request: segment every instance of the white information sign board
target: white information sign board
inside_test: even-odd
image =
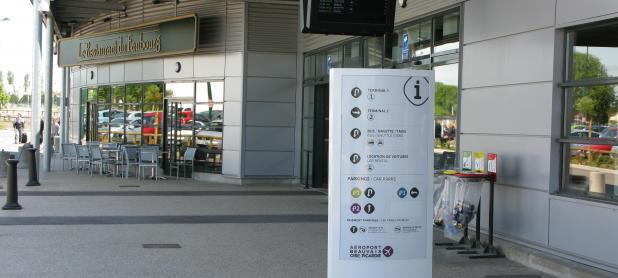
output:
[[[433,163],[434,109],[434,71],[382,69],[331,69],[330,74],[329,186],[328,258],[328,278],[355,277],[432,277]]]

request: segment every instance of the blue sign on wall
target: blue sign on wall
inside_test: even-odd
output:
[[[404,33],[402,37],[402,60],[406,60],[409,59],[409,38],[408,33]]]

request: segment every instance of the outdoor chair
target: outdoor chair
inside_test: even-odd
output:
[[[101,150],[98,146],[90,146],[90,164],[91,166],[89,170],[91,177],[95,169],[95,166],[98,166],[99,170],[99,174],[102,175],[103,171],[105,165],[109,165],[111,161],[107,158],[103,157]]]
[[[76,146],[77,154],[77,160],[76,158],[77,166],[77,173],[79,174],[80,169],[82,166],[86,167],[87,165],[90,169],[90,164],[91,160],[90,159],[90,155],[88,146],[84,145],[78,145]]]
[[[77,156],[76,145],[74,144],[62,144],[62,169],[64,172],[65,168],[65,162],[68,161],[70,165],[70,169],[74,168],[73,167],[73,161],[77,161]]]
[[[196,148],[187,148],[181,160],[176,161],[172,161],[170,164],[170,174],[172,174],[172,171],[175,167],[176,171],[176,176],[178,180],[179,176],[179,168],[182,167],[183,169],[183,177],[186,177],[186,167],[189,166],[191,167],[191,176],[193,176],[194,163],[196,151]]]
[[[158,148],[141,148],[139,154],[138,177],[144,179],[144,172],[145,172],[143,168],[151,168],[151,174],[157,182],[158,178]]]
[[[129,171],[131,166],[135,166],[137,168],[139,167],[139,165],[138,148],[134,146],[124,146],[123,149],[123,159],[122,164],[125,168],[125,172],[124,177],[127,178],[129,177]],[[139,171],[139,169],[135,170]]]

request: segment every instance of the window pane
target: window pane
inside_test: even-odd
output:
[[[360,42],[358,41],[354,41],[344,45],[344,67],[349,68],[358,68],[362,67],[362,63],[360,49]]]
[[[97,95],[98,103],[101,104],[110,103],[111,89],[109,86],[102,86],[97,88]]]
[[[100,142],[105,143],[109,142],[109,132],[110,106],[108,105],[99,105],[97,129],[97,138],[96,140]]]
[[[431,53],[431,37],[432,39],[431,30],[431,21],[421,23],[418,27],[419,29],[417,37],[413,39],[414,45],[414,56],[417,57],[428,55]]]
[[[213,107],[211,107],[207,104],[196,104],[196,119],[193,124],[195,132],[195,139],[197,151],[196,156],[196,171],[203,172],[220,173],[222,164],[223,124],[223,103],[214,103]]]
[[[127,120],[125,127],[125,142],[129,144],[141,144],[141,137],[142,121],[142,117],[138,118],[134,118],[131,120]],[[139,104],[131,104],[125,106],[127,115],[134,115],[138,113],[142,114],[142,106]],[[127,87],[127,94],[129,93],[129,89]]]
[[[120,104],[125,102],[124,99],[124,86],[112,86],[112,103],[116,104]]]
[[[436,91],[435,100],[435,153],[450,152],[454,154],[456,148],[458,93],[458,63],[434,67],[436,81],[435,86]],[[443,165],[439,168],[453,168],[455,165]],[[449,163],[453,163],[453,159],[448,159]]]
[[[192,82],[172,82],[170,83],[166,83],[166,97],[189,99],[193,102],[194,94],[194,83]]]
[[[342,67],[342,58],[341,47],[338,47],[328,50],[326,58],[326,65],[327,75],[330,68],[338,68]]]
[[[572,62],[573,72],[573,79],[577,80],[590,79],[601,79],[611,77],[618,77],[618,42],[615,38],[618,33],[618,24],[613,24],[576,31],[569,33],[569,37],[573,44],[572,52],[573,54]]]
[[[383,37],[373,37],[368,39],[364,42],[366,43],[365,52],[365,67],[382,67],[383,41]]]
[[[305,56],[304,61],[304,79],[309,79],[314,77],[315,75],[315,56]]]
[[[618,129],[617,124],[618,118],[617,114],[618,100],[616,97],[616,89],[618,85],[604,85],[602,86],[568,88],[567,99],[569,129],[566,136],[577,138],[617,138]]]
[[[131,85],[126,85],[126,103],[141,103],[142,101],[142,88],[141,84],[133,84]]]
[[[124,105],[112,105],[112,110],[121,112],[117,114],[111,119],[109,126],[110,126],[110,137],[112,142],[123,143],[125,138],[124,133],[125,126],[127,122],[125,118],[125,113],[124,109],[125,109]]]
[[[597,145],[574,144],[566,146],[569,150],[568,173],[568,177],[563,190],[565,192],[595,198],[599,198],[613,200],[618,200],[618,157],[617,146],[603,145]]]
[[[91,88],[87,89],[87,100],[90,102],[95,102],[96,100],[96,89],[94,88]]]
[[[162,136],[163,116],[163,104],[144,104],[143,108],[142,127],[143,140],[142,144],[153,145],[157,145],[161,143]]]
[[[151,83],[149,84],[145,84],[143,85],[144,95],[144,103],[162,103],[163,97],[163,84],[161,83]]]
[[[459,12],[453,13],[438,17],[434,19],[435,41],[434,52],[439,52],[449,50],[458,49],[459,45],[458,41],[459,39]]]
[[[223,102],[224,88],[224,82],[196,82],[196,102],[202,102],[206,103],[210,101],[215,102]],[[210,90],[208,89],[210,85]]]

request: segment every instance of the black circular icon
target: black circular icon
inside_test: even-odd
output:
[[[361,131],[357,128],[353,128],[355,129],[352,129],[351,134],[350,132],[351,136],[355,139],[358,139],[361,135]]]
[[[364,206],[364,210],[367,214],[371,214],[375,211],[375,207],[370,203],[369,203]]]
[[[414,187],[410,190],[410,195],[412,198],[416,198],[419,194],[419,192],[418,188]]]
[[[364,195],[368,198],[372,198],[375,194],[375,190],[373,188],[369,187],[366,190],[365,188]]]
[[[355,118],[357,118],[361,116],[361,111],[358,107],[354,107],[351,111],[351,115]]]
[[[356,226],[352,226],[350,229],[351,232],[353,233],[357,233],[358,229]]]
[[[357,98],[361,96],[362,92],[358,87],[356,87],[352,89],[351,94],[354,98]]]
[[[350,160],[353,164],[356,164],[360,162],[361,158],[359,154],[355,153],[351,155]]]

